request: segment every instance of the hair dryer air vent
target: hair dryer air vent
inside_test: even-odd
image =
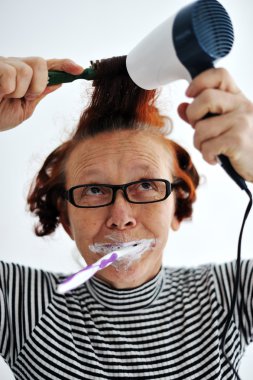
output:
[[[227,13],[221,5],[221,4],[215,1],[201,1],[194,7],[192,17],[193,23],[193,27],[198,38],[199,42],[203,49],[208,54],[215,59],[224,57],[229,53],[233,45],[234,36],[231,21]]]
[[[222,5],[216,0],[200,0],[183,8],[177,15],[174,21],[173,30],[173,39],[176,52],[180,60],[190,73],[192,78],[204,70],[212,67],[214,61],[227,55],[230,51],[233,45],[234,36],[232,23],[228,14]]]

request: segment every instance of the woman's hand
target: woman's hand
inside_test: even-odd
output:
[[[19,58],[8,58],[0,57],[0,132],[17,126],[30,117],[37,105],[45,96],[62,86],[60,85],[51,86],[47,87],[48,77],[48,69],[58,70],[65,71],[72,74],[80,74],[84,69],[69,59],[57,59],[45,60],[39,57]]]
[[[191,104],[185,103],[181,104],[178,109],[179,114],[182,119],[192,125],[195,130],[194,137],[194,145],[202,154],[204,159],[211,164],[217,163],[216,157],[220,154],[224,154],[229,158],[232,165],[237,172],[246,180],[253,182],[253,103],[248,100],[242,93],[226,70],[218,68],[219,69],[211,69],[202,73],[193,80],[187,90],[186,95],[194,99]],[[208,113],[216,114],[214,116],[204,119]]]

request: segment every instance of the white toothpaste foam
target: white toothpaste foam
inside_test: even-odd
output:
[[[135,262],[141,259],[142,255],[146,252],[154,247],[156,243],[156,239],[146,239],[136,240],[125,242],[116,242],[115,239],[110,239],[115,241],[112,243],[95,243],[89,246],[90,251],[94,253],[99,253],[102,257],[110,252],[116,251],[122,248],[131,247],[136,244],[136,245],[140,245],[141,249],[138,251],[132,252],[128,254],[124,254],[124,256],[119,258],[113,263],[110,265],[114,266],[117,271],[123,271],[121,270],[127,271],[131,266]]]

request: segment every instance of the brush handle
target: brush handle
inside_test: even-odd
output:
[[[62,294],[75,288],[87,281],[96,274],[99,270],[103,269],[111,264],[118,259],[119,255],[117,252],[111,252],[94,263],[85,267],[76,273],[70,276],[57,286],[57,291]]]
[[[90,68],[86,68],[81,74],[77,75],[70,74],[63,71],[49,71],[48,74],[48,86],[60,84],[65,83],[69,83],[75,80],[80,79],[92,80],[95,79],[95,73],[94,69]]]

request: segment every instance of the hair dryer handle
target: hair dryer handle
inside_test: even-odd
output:
[[[244,190],[246,189],[246,185],[245,181],[234,169],[230,162],[230,161],[226,155],[221,154],[219,155],[218,156],[218,160],[222,167],[227,173],[237,184],[242,190]]]
[[[222,154],[221,154],[219,155],[218,156],[218,160],[220,164],[222,167],[231,178],[236,182],[239,187],[243,190],[247,189],[247,186],[244,179],[237,173],[231,164],[229,158],[226,156]],[[214,116],[216,116],[216,114],[209,113],[203,118],[205,119]]]

